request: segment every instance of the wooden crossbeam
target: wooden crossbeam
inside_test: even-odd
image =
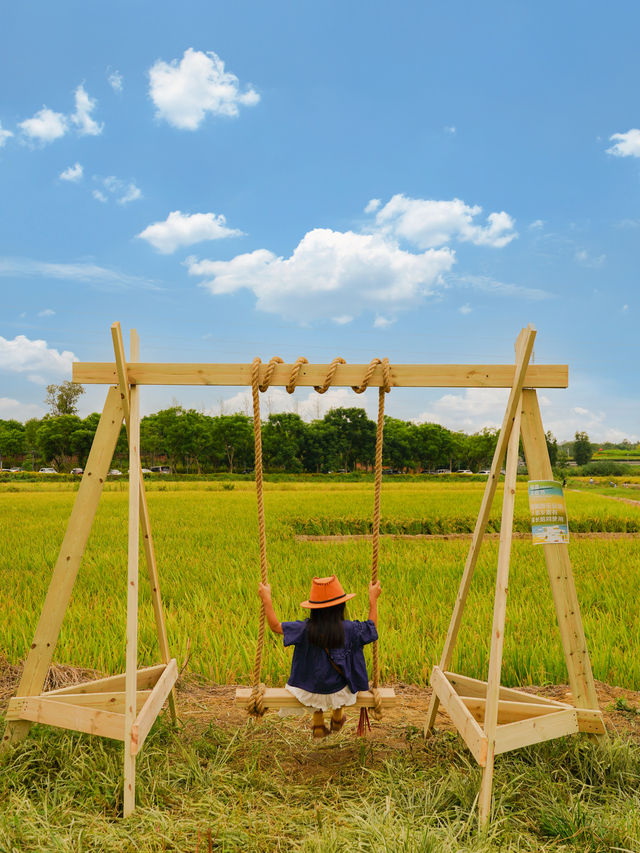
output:
[[[300,708],[305,707],[290,692],[283,688],[266,688],[264,702],[266,708]],[[393,688],[380,687],[379,691],[382,707],[387,708],[393,707],[397,704],[398,699]],[[373,694],[369,691],[362,691],[357,694],[357,699],[354,707],[360,708],[364,707],[369,708],[374,706]],[[236,704],[247,707],[252,693],[252,688],[236,688]]]
[[[560,710],[573,710],[569,706],[561,707],[536,703],[502,700],[501,698],[498,702],[498,725],[509,723],[525,719],[556,713]],[[484,723],[487,702],[486,698],[460,696],[461,700],[479,723]]]
[[[391,387],[467,387],[512,388],[516,373],[514,364],[498,365],[425,364],[421,365],[391,364]],[[127,364],[128,381],[132,384],[145,385],[251,386],[251,364],[161,363],[148,363]],[[524,386],[528,388],[568,388],[568,365],[529,365],[524,378]],[[119,384],[118,368],[112,363],[75,362],[72,367],[73,382],[84,384]],[[367,369],[367,365],[350,364],[337,367],[332,386],[348,386],[359,385]],[[323,384],[329,365],[307,364],[302,367],[298,375],[297,386],[307,387]],[[290,379],[292,364],[282,364],[275,367],[270,386],[286,386]],[[382,368],[377,366],[369,383],[372,388],[384,385]],[[266,364],[260,367],[260,381],[263,381]]]
[[[125,691],[112,691],[110,692],[74,693],[59,694],[55,697],[47,697],[45,693],[38,698],[61,703],[101,709],[123,714],[125,705]],[[14,697],[9,701],[8,713],[15,714],[16,719],[20,719],[20,711],[23,703],[27,697]],[[138,711],[143,707],[151,692],[150,690],[136,692],[136,702]]]
[[[124,740],[125,724],[123,714],[96,708],[71,705],[57,700],[38,697],[21,697],[20,702],[20,708],[11,712],[12,716],[7,715],[7,720],[17,720],[34,722],[106,737],[118,740]]]
[[[447,671],[445,675],[458,694],[468,697],[486,697],[487,687],[487,682]],[[498,698],[515,702],[533,703],[560,708],[568,707],[568,703],[563,703],[550,698],[530,694],[518,689],[501,686]]]
[[[577,733],[579,730],[576,709],[568,709],[559,711],[546,715],[498,726],[495,733],[495,743],[494,754],[498,754],[563,736]]]
[[[81,683],[71,685],[42,693],[40,698],[54,698],[59,695],[74,693],[85,693],[117,691],[123,691],[125,687],[125,673]],[[166,664],[162,663],[153,666],[137,669],[136,687],[138,691],[153,687],[166,668]]]

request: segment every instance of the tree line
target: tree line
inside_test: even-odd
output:
[[[141,419],[141,451],[144,467],[167,463],[174,471],[199,474],[225,470],[233,473],[253,470],[254,461],[253,420],[245,414],[211,415],[176,405]],[[329,410],[323,418],[306,422],[295,413],[270,414],[262,424],[263,463],[266,470],[296,473],[346,472],[374,467],[376,425],[362,408],[342,407]],[[52,465],[59,471],[67,471],[74,466],[84,467],[99,421],[98,412],[81,419],[77,413],[77,401],[83,389],[73,383],[47,387],[48,413],[40,419],[34,418],[22,423],[16,420],[0,420],[0,469],[13,465],[36,471],[40,465]],[[385,416],[383,465],[395,471],[432,471],[439,468],[479,470],[490,466],[498,436],[498,430],[488,428],[473,434],[453,431],[434,423],[417,423]],[[547,445],[553,466],[566,462],[571,451],[579,465],[589,461],[594,450],[585,433],[577,433],[573,447],[559,446],[554,436],[547,432]],[[114,456],[114,464],[127,468],[128,452],[125,432],[123,427]]]

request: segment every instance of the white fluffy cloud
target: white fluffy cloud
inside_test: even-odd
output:
[[[107,79],[110,85],[114,91],[119,93],[123,91],[123,76],[119,71],[115,70],[107,74]]]
[[[436,400],[429,409],[419,414],[414,420],[419,423],[428,422],[438,423],[450,429],[474,432],[486,427],[500,428],[502,422],[509,393],[508,389],[470,388],[461,393],[448,393]]]
[[[308,388],[302,388],[291,395],[281,388],[273,388],[260,395],[261,418],[265,418],[272,413],[292,412],[298,414],[305,421],[320,419],[331,409],[341,407],[375,405],[366,395],[357,395],[348,388],[330,388],[323,396]],[[209,412],[214,415],[240,413],[250,415],[252,411],[252,396],[250,391],[242,391],[224,400],[216,407],[212,407]]]
[[[238,116],[239,106],[254,106],[261,98],[250,85],[244,92],[240,91],[238,78],[232,73],[225,71],[223,60],[213,52],[206,53],[188,48],[180,62],[176,59],[169,63],[159,60],[149,70],[149,94],[156,108],[156,115],[179,129],[196,130],[208,114]]]
[[[110,291],[115,289],[138,288],[157,290],[159,286],[153,281],[89,263],[54,263],[25,258],[0,257],[0,277],[8,276],[13,278],[17,276],[50,278],[76,282],[93,286],[97,288]]]
[[[634,128],[624,133],[618,133],[614,134],[610,137],[610,141],[615,143],[611,147],[607,149],[607,153],[615,156],[624,157],[629,156],[640,157],[640,129]]]
[[[202,285],[214,294],[227,294],[243,289],[251,290],[257,298],[257,307],[261,310],[305,322],[349,316],[354,317],[369,309],[384,314],[416,305],[425,297],[436,293],[442,286],[441,276],[451,268],[455,259],[453,250],[446,248],[415,254],[402,250],[392,241],[379,234],[360,234],[322,229],[314,229],[306,234],[289,258],[279,257],[264,249],[237,256],[229,261],[188,259],[189,274],[203,278]]]
[[[422,249],[441,246],[454,240],[498,248],[502,248],[518,236],[514,229],[514,220],[505,211],[489,213],[486,226],[473,221],[483,211],[479,205],[470,206],[460,199],[446,200],[412,199],[396,193],[376,214],[376,225],[383,232],[411,243]]]
[[[167,220],[154,223],[146,227],[137,237],[146,240],[160,252],[164,254],[173,253],[178,248],[209,240],[215,240],[242,235],[241,231],[227,227],[225,218],[222,214],[206,213],[184,214],[180,211],[174,211],[169,213]]]
[[[43,407],[35,404],[26,404],[12,398],[0,397],[0,418],[5,419],[13,419],[21,421],[25,421],[34,417],[40,417],[43,413]]]
[[[44,144],[49,143],[64,136],[68,128],[68,123],[65,115],[44,107],[32,117],[23,121],[19,125],[28,139]]]
[[[11,131],[2,128],[2,124],[0,121],[0,149],[5,145],[7,140],[14,135]]]
[[[142,191],[138,188],[134,182],[127,182],[120,179],[115,176],[110,176],[103,178],[94,175],[93,179],[101,184],[102,189],[94,189],[92,194],[95,199],[103,203],[108,203],[109,197],[113,197],[117,203],[123,205],[142,198]]]
[[[83,176],[83,167],[78,161],[72,166],[70,166],[59,174],[60,179],[69,182],[79,182]]]
[[[76,126],[80,135],[100,135],[103,129],[103,125],[98,123],[92,118],[91,114],[97,105],[97,101],[89,96],[81,83],[74,92],[76,110],[70,119]]]
[[[61,375],[70,375],[72,362],[77,359],[73,352],[67,351],[60,352],[53,348],[48,347],[45,340],[31,340],[22,335],[18,335],[11,341],[0,336],[0,370],[21,373],[39,373]]]

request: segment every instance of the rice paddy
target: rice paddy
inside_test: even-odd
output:
[[[247,683],[253,659],[258,613],[256,586],[259,576],[255,499],[250,483],[243,482],[230,489],[223,483],[159,483],[148,495],[171,647],[181,661],[190,645],[189,669],[212,683]],[[370,484],[269,483],[265,495],[270,573],[275,606],[281,619],[303,618],[297,603],[307,597],[311,576],[338,573],[343,585],[359,594],[350,606],[351,618],[365,618],[371,545],[364,540],[338,544],[295,541],[301,525],[327,532],[344,532],[345,519],[359,532],[368,528],[372,499]],[[380,572],[384,590],[380,605],[381,654],[385,681],[425,684],[442,646],[468,546],[468,541],[382,541]],[[64,485],[53,491],[47,486],[0,493],[0,532],[4,545],[0,571],[0,648],[12,664],[23,659],[28,649],[75,494]],[[54,658],[58,661],[116,673],[124,668],[127,496],[125,483],[112,485],[104,494]],[[569,545],[595,678],[610,683],[640,689],[640,628],[635,606],[640,555],[636,539],[573,540]],[[513,545],[503,672],[505,684],[543,684],[567,680],[542,551],[523,539]],[[482,496],[482,483],[400,483],[384,485],[382,524],[392,531],[435,520],[444,532],[472,527]],[[498,543],[489,540],[483,546],[452,667],[475,677],[485,677]],[[569,522],[573,530],[638,530],[640,508],[591,494],[568,491]],[[141,584],[140,663],[155,663],[157,656],[151,608],[143,577]],[[268,684],[281,684],[289,671],[289,653],[272,637],[268,638],[263,673]],[[520,527],[528,524],[526,486],[519,483],[515,513]],[[491,514],[494,527],[499,526],[500,500]]]

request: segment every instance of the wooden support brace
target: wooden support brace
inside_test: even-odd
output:
[[[140,494],[140,515],[142,534],[142,538],[156,626],[161,661],[166,664],[171,660],[164,616],[157,565],[151,530],[151,526],[144,480],[140,466],[139,488]],[[120,324],[115,322],[111,327],[116,363],[117,376],[122,402],[126,429],[129,436],[130,420],[130,394],[126,360]],[[170,712],[174,723],[177,717],[175,693],[172,689],[169,699]]]
[[[461,698],[454,690],[444,674],[438,666],[434,666],[431,673],[430,682],[434,692],[443,706],[479,765],[485,767],[487,755],[487,737]]]
[[[106,710],[67,704],[60,701],[38,697],[21,697],[19,711],[12,712],[13,716],[7,719],[34,722],[106,737],[118,740],[124,740],[125,727],[123,715]]]
[[[26,659],[24,668],[17,692],[21,696],[38,696],[42,691],[58,638],[63,619],[69,604],[72,591],[119,435],[123,417],[123,411],[118,390],[112,387],[108,393],[89,456],[52,576],[31,647]],[[27,721],[9,723],[4,731],[3,742],[4,748],[17,742],[27,735],[30,725]]]
[[[542,716],[498,726],[495,735],[495,755],[559,737],[579,732],[576,709],[566,709]]]
[[[486,697],[487,687],[487,682],[447,671],[445,675],[458,694],[469,697]],[[508,688],[501,685],[498,698],[516,702],[534,703],[552,707],[562,708],[567,707],[569,703],[562,703],[553,699],[524,692],[515,688]]]
[[[449,669],[465,605],[494,498],[504,457],[518,408],[523,385],[534,343],[536,332],[532,326],[522,330],[518,338],[522,345],[516,353],[516,363],[512,387],[495,450],[491,468],[469,550],[438,668],[444,671]],[[428,735],[434,725],[438,706],[438,696],[434,693],[431,698],[423,733]]]
[[[148,696],[143,706],[138,709],[138,714],[132,727],[131,736],[131,751],[135,755],[139,752],[151,728],[178,678],[178,672],[176,660],[172,659],[166,667],[164,672]]]
[[[124,714],[125,702],[125,691],[112,691],[101,693],[69,693],[51,697],[44,694],[37,698],[60,703],[107,710],[117,713]],[[26,701],[25,697],[14,697],[9,701],[7,719],[11,718],[20,719],[22,703]],[[146,690],[136,692],[136,703],[139,711],[152,691]]]
[[[121,691],[125,689],[125,674],[119,674],[82,683],[75,684],[42,693],[42,698],[51,698],[70,693],[83,693]],[[154,666],[138,669],[136,679],[136,690],[138,691],[153,687],[166,668],[166,664],[158,664]]]

